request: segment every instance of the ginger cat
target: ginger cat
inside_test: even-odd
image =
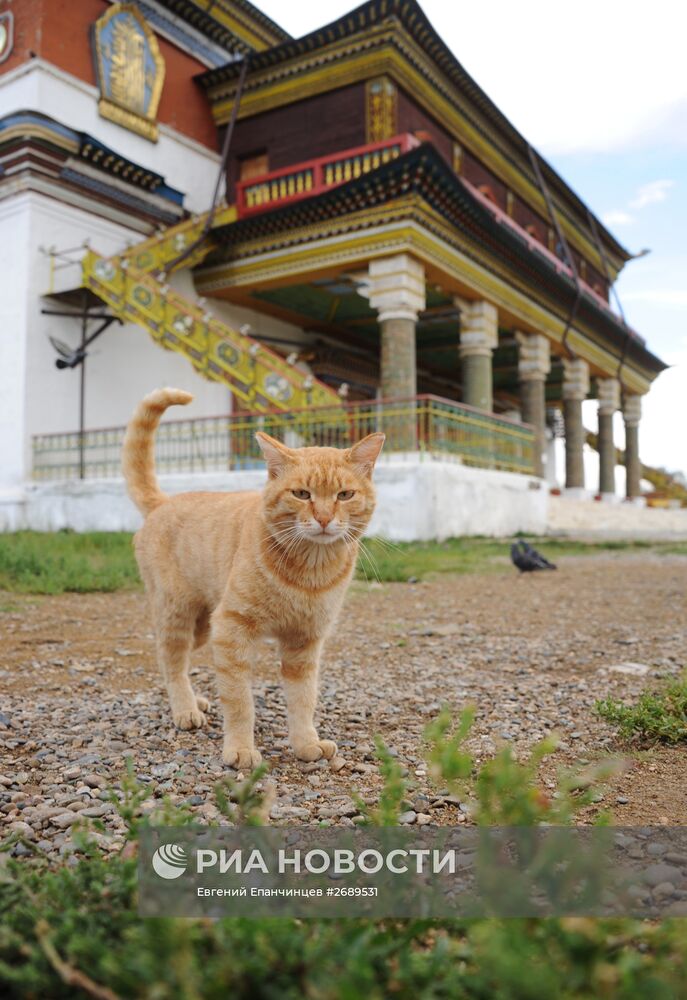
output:
[[[354,570],[360,539],[376,506],[371,474],[385,437],[374,432],[347,450],[324,447],[289,448],[264,433],[255,434],[268,466],[269,479],[262,492],[222,493],[196,492],[167,497],[159,488],[154,469],[154,434],[163,412],[172,404],[188,404],[194,397],[181,390],[169,388],[152,392],[138,405],[128,426],[123,447],[123,469],[130,496],[146,519],[134,542],[138,565],[147,591],[155,627],[158,657],[169,695],[175,724],[183,730],[204,726],[207,702],[194,694],[188,674],[191,650],[211,640],[224,723],[224,762],[241,769],[256,767],[261,757],[254,744],[254,707],[250,683],[255,643],[271,636],[279,642],[291,746],[300,760],[311,761],[336,755],[336,743],[319,738],[314,724],[320,656],[325,638],[335,622]]]

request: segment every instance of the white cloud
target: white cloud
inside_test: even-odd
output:
[[[661,146],[685,144],[687,133],[683,123],[687,106],[687,75],[684,71],[684,43],[687,15],[684,0],[652,0],[650,15],[641,0],[577,0],[573,17],[568,6],[545,0],[494,0],[489,9],[489,25],[485,24],[484,5],[421,0],[422,8],[442,38],[478,84],[533,144],[547,154],[625,149],[652,138]],[[325,0],[317,5],[310,0],[256,0],[259,7],[297,37],[353,10],[359,0]],[[487,28],[498,24],[496,32]]]
[[[637,190],[635,196],[629,203],[629,208],[640,210],[649,205],[660,203],[666,200],[668,193],[675,183],[672,179],[659,179],[641,185]],[[636,220],[627,210],[610,210],[602,214],[602,220],[606,226],[619,226],[631,224]]]
[[[601,218],[605,226],[618,226],[631,224],[635,221],[633,216],[622,210],[611,210],[602,214]]]
[[[623,301],[634,301],[650,303],[655,305],[682,308],[687,308],[687,289],[664,289],[657,288],[653,289],[638,289],[624,292],[622,296]]]
[[[648,205],[658,203],[665,201],[668,195],[668,191],[674,186],[674,181],[669,179],[660,179],[644,184],[639,188],[635,197],[630,203],[630,207],[636,209],[640,209]]]
[[[687,445],[680,428],[680,416],[684,411],[684,401],[687,394],[687,352],[675,353],[667,359],[673,366],[660,375],[657,381],[643,401],[643,414],[640,426],[640,451],[643,461],[649,464],[687,472]]]

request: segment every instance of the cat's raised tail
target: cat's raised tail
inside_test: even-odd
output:
[[[155,470],[154,449],[155,433],[163,413],[170,405],[186,405],[193,400],[193,395],[183,390],[172,388],[163,388],[151,392],[137,406],[127,427],[123,444],[122,465],[129,495],[138,508],[145,516],[162,504],[168,498],[160,489]]]

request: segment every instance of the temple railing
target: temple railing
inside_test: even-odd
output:
[[[237,413],[229,416],[163,421],[156,434],[156,466],[158,473],[197,473],[262,468],[264,463],[254,435],[260,429],[292,447],[313,446],[347,447],[371,432],[382,430],[388,435],[383,455],[408,460],[421,456],[453,459],[475,467],[533,474],[533,432],[532,427],[430,394],[412,398],[348,403],[340,408],[323,407],[271,413]],[[71,480],[79,477],[80,433],[69,432],[33,436],[33,479],[39,481]],[[125,430],[124,426],[86,431],[83,439],[85,478],[109,478],[121,476],[121,448]]]
[[[420,143],[412,134],[405,133],[386,140],[350,149],[323,157],[306,161],[237,183],[236,191],[236,207],[239,218],[278,207],[308,197],[314,196],[367,173],[396,158]]]

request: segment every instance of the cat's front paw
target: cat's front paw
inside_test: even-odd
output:
[[[201,702],[206,701],[203,699],[199,699],[199,703],[196,709],[182,711],[173,713],[173,718],[175,726],[182,730],[188,730],[205,727],[206,722],[206,718],[200,707]]]
[[[316,740],[311,742],[294,746],[294,751],[298,759],[307,762],[311,762],[316,761],[324,757],[326,759],[331,759],[337,754],[337,747],[336,743],[330,740]]]
[[[209,709],[210,703],[205,697],[201,696],[196,696],[196,700],[198,708],[201,712],[205,712]]]
[[[254,748],[225,746],[223,752],[223,757],[224,763],[239,770],[252,770],[260,764],[262,759],[260,752]]]

